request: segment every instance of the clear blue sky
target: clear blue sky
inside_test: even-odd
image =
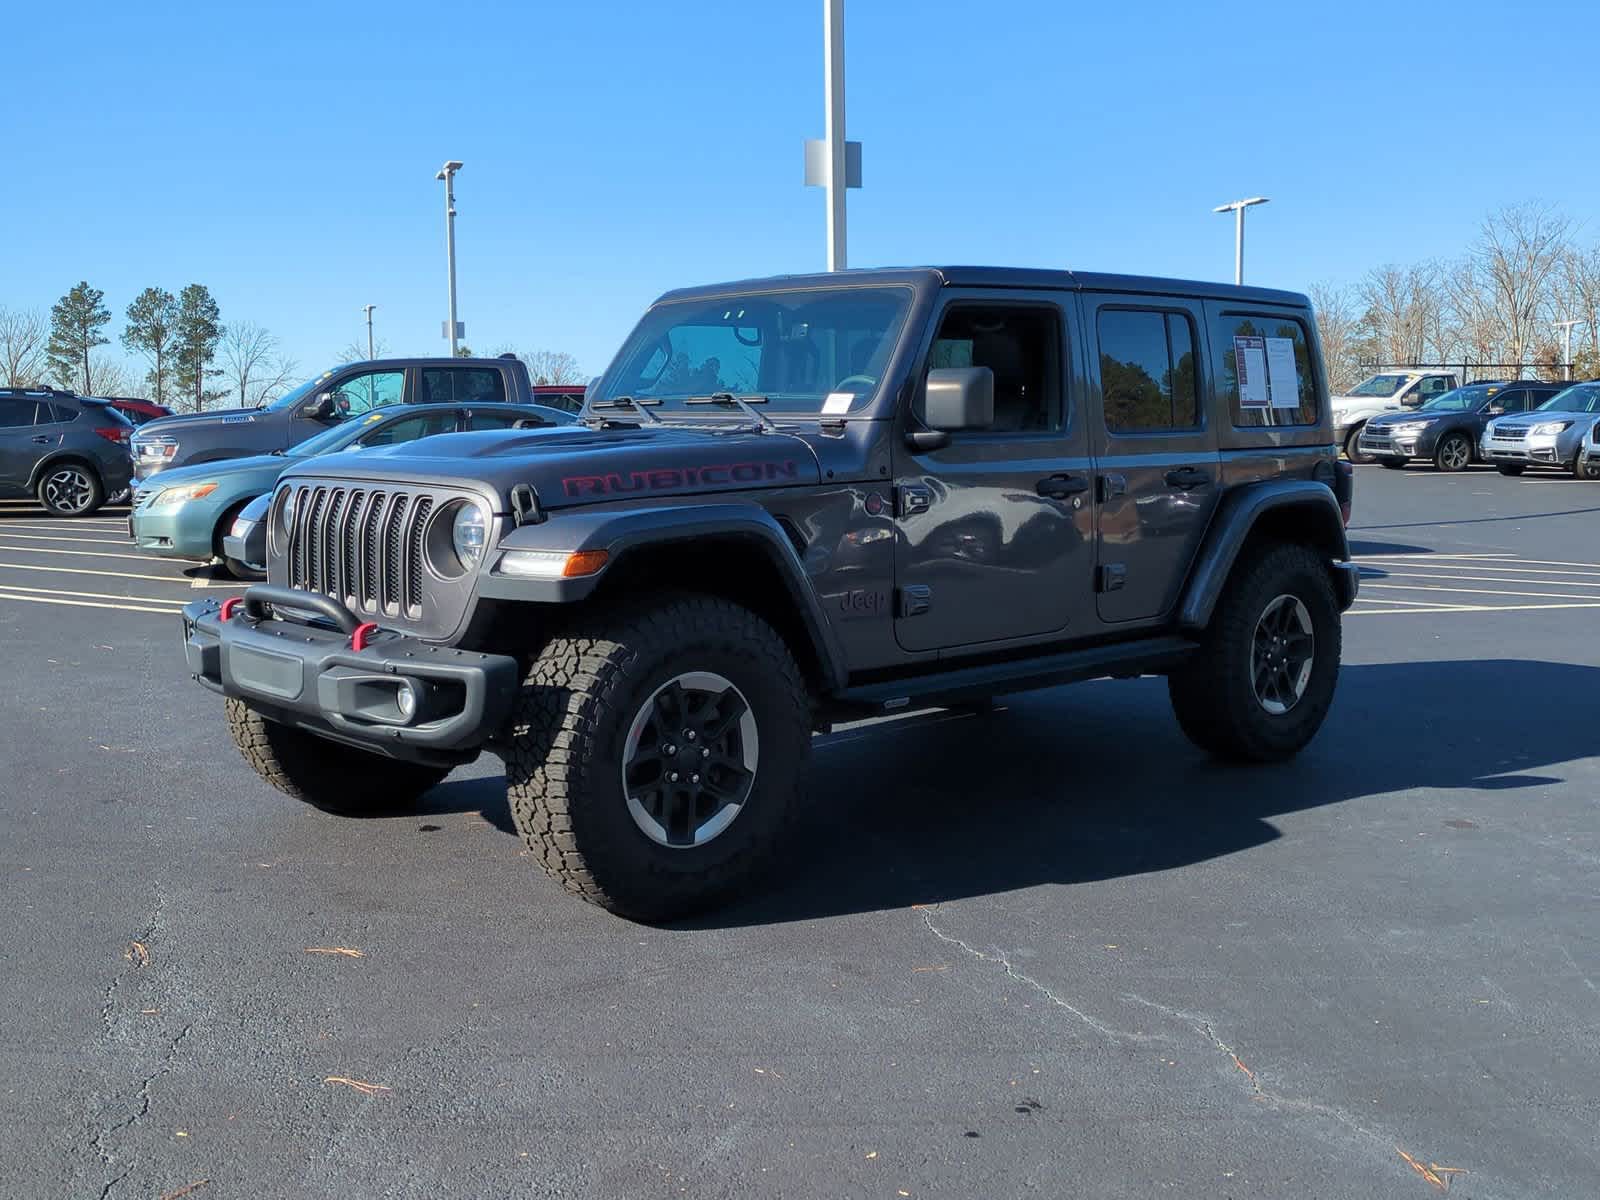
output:
[[[308,375],[362,332],[361,304],[376,302],[378,329],[395,353],[441,353],[445,293],[440,162],[464,159],[457,186],[460,302],[471,346],[567,349],[597,373],[648,300],[672,285],[823,267],[823,195],[801,186],[802,139],[822,134],[821,0],[339,4],[15,5],[5,21],[7,183],[0,191],[0,305],[46,308],[80,277],[103,289],[117,319],[140,287],[206,282],[227,318],[255,320],[277,333]],[[1284,287],[1355,280],[1369,265],[1459,254],[1490,208],[1535,197],[1552,202],[1599,239],[1594,83],[1600,16],[1592,3],[1239,4],[1041,0],[847,0],[849,136],[865,143],[865,188],[849,195],[853,266],[949,261],[1068,266],[1224,279],[1231,274],[1232,219],[1210,213],[1215,203],[1258,193],[1274,200],[1248,217],[1247,278]]]

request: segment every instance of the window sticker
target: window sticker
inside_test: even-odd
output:
[[[1267,339],[1257,336],[1234,336],[1233,341],[1240,408],[1267,408],[1269,404],[1267,369]]]
[[[821,411],[822,415],[841,415],[847,413],[855,397],[854,393],[848,392],[830,392],[825,396]]]
[[[1264,339],[1271,407],[1297,409],[1300,403],[1294,339],[1269,337]]]

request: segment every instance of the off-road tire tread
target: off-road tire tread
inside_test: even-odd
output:
[[[534,857],[568,892],[608,910],[641,920],[665,920],[706,907],[756,872],[779,845],[798,807],[799,774],[768,802],[783,806],[775,835],[744,849],[709,876],[675,880],[669,872],[650,872],[648,884],[632,894],[618,864],[606,864],[607,846],[578,838],[574,830],[575,809],[583,803],[587,779],[592,772],[617,770],[616,763],[596,761],[596,746],[608,722],[632,720],[621,695],[632,681],[630,670],[662,649],[709,638],[750,659],[759,672],[778,681],[790,702],[784,715],[788,731],[761,723],[762,744],[786,734],[801,739],[801,760],[809,753],[811,719],[809,695],[800,669],[783,638],[755,613],[720,598],[692,593],[669,593],[643,601],[588,613],[551,638],[531,664],[514,708],[505,755],[509,798],[514,821]]]
[[[1274,762],[1293,756],[1314,736],[1331,706],[1336,684],[1342,637],[1338,603],[1327,564],[1320,554],[1302,545],[1267,543],[1246,550],[1247,557],[1237,564],[1216,607],[1202,647],[1192,660],[1169,677],[1169,693],[1180,727],[1193,744],[1222,759],[1238,762]],[[1248,676],[1230,669],[1241,653],[1248,659],[1256,621],[1269,597],[1261,593],[1283,586],[1284,577],[1302,574],[1310,578],[1317,596],[1305,596],[1315,626],[1317,663],[1303,699],[1290,711],[1291,723],[1272,718],[1258,707]],[[1324,675],[1329,662],[1334,666],[1331,681]]]
[[[264,781],[285,794],[331,812],[372,815],[384,812],[404,812],[449,774],[449,769],[402,761],[336,743],[264,717],[237,698],[228,697],[224,703],[229,732],[244,759]]]

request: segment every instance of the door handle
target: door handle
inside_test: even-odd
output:
[[[31,442],[38,444],[48,444],[52,439],[47,436],[39,435],[31,436]]]
[[[1089,483],[1086,477],[1078,475],[1056,474],[1040,479],[1036,485],[1036,492],[1041,496],[1054,499],[1062,499],[1088,491]]]
[[[1183,490],[1188,490],[1202,486],[1210,482],[1210,476],[1206,471],[1192,467],[1182,467],[1166,472],[1165,481],[1169,486]]]

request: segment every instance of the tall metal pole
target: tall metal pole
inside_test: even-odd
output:
[[[1562,329],[1564,338],[1563,351],[1564,375],[1567,382],[1571,382],[1571,360],[1570,341],[1572,327],[1586,323],[1581,320],[1570,319],[1562,321],[1555,322],[1555,326]]]
[[[456,355],[458,348],[456,269],[454,223],[456,214],[453,191],[453,176],[464,165],[459,161],[447,161],[436,177],[445,183],[446,239],[449,296],[447,333],[452,357]]]
[[[844,0],[823,0],[824,12],[826,104],[825,113],[825,144],[828,165],[826,183],[828,260],[828,271],[844,271],[847,266],[846,202],[847,180],[843,22]]]
[[[369,361],[375,358],[374,345],[373,322],[372,312],[377,306],[373,304],[368,304],[363,306],[366,316],[368,351],[368,357]]]
[[[1235,285],[1242,285],[1243,274],[1244,214],[1244,205],[1235,208],[1236,224]]]

